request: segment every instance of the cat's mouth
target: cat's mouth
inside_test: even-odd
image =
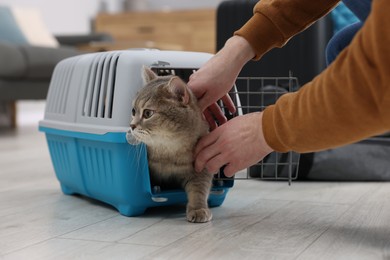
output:
[[[131,127],[126,134],[126,139],[129,144],[136,145],[140,144],[140,143],[145,141],[148,138],[145,138],[149,135],[147,131],[138,129],[134,129],[134,131]]]
[[[132,130],[130,129],[126,134],[126,139],[128,143],[134,145],[138,145],[140,142],[134,135]]]

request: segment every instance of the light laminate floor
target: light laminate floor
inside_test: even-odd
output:
[[[255,180],[237,180],[222,206],[212,209],[214,217],[212,222],[204,224],[190,224],[185,221],[184,207],[180,206],[149,209],[143,216],[132,218],[121,216],[115,209],[98,202],[79,197],[62,195],[54,174],[43,134],[37,131],[37,119],[42,116],[43,103],[28,102],[19,104],[21,121],[17,131],[0,131],[0,259],[192,259],[390,259],[390,183],[306,182],[294,182],[290,187],[284,182],[267,182]]]

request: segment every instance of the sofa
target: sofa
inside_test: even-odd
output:
[[[15,102],[18,100],[44,100],[46,97],[52,73],[55,66],[58,62],[65,58],[74,56],[84,53],[76,49],[77,44],[85,44],[92,41],[112,41],[112,37],[106,34],[77,35],[71,36],[63,36],[53,37],[46,29],[36,10],[28,10],[12,8],[0,5],[0,127],[5,126],[16,127],[16,107]]]

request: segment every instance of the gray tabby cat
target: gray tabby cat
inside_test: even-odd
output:
[[[191,222],[207,222],[211,220],[212,216],[207,204],[213,176],[206,172],[196,173],[193,166],[193,150],[199,138],[208,133],[208,125],[197,105],[197,99],[178,76],[158,76],[148,68],[144,67],[143,72],[145,85],[138,93],[133,105],[132,118],[128,140],[133,137],[137,140],[146,144],[152,185],[157,185],[163,187],[172,187],[175,183],[186,191],[188,202],[186,212],[187,220]]]

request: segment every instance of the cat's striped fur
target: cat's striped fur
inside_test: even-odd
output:
[[[185,189],[188,198],[187,211],[187,220],[191,222],[206,222],[211,220],[212,215],[207,203],[212,181],[212,175],[206,172],[196,173],[193,164],[193,150],[199,138],[208,133],[208,126],[197,104],[197,100],[181,79],[175,76],[158,76],[148,68],[143,69],[145,85],[139,92],[133,103],[133,116],[129,133],[136,139],[146,144],[152,184],[164,188],[168,187],[172,188],[176,185]]]

